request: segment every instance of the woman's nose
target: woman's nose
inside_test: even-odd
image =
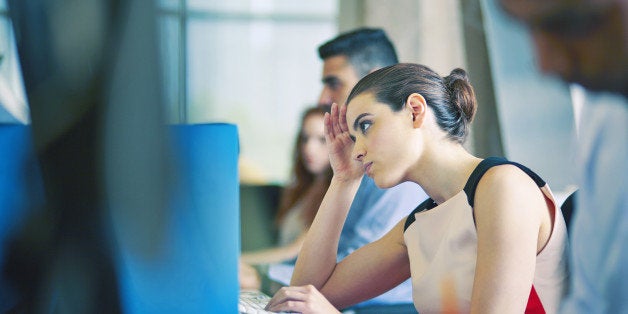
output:
[[[358,145],[358,143],[356,142],[353,149],[353,153],[354,159],[358,161],[362,161],[362,160],[366,154],[366,151],[364,150],[362,145]]]
[[[307,140],[303,143],[303,147],[304,153],[308,154],[316,150],[315,145],[312,140]]]

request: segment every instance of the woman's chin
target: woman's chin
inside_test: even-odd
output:
[[[372,177],[376,186],[381,189],[387,189],[395,186],[399,184],[399,182],[397,181],[388,180],[381,178],[379,179],[375,177]]]

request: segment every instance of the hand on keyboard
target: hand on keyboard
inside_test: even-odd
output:
[[[238,308],[239,313],[243,314],[262,313],[276,313],[274,312],[266,311],[264,308],[271,298],[271,297],[259,291],[255,290],[242,290],[240,293]]]

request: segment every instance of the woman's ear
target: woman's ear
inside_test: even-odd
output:
[[[415,93],[411,93],[413,94],[409,95],[406,101],[406,105],[408,109],[412,115],[413,125],[416,128],[420,128],[425,120],[425,116],[427,113],[427,106],[426,102],[424,98],[421,94]]]

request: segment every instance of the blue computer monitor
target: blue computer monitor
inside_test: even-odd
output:
[[[44,196],[40,171],[32,143],[30,126],[19,124],[2,124],[0,126],[0,146],[3,150],[0,154],[0,265],[4,266],[8,246],[30,214],[42,209]],[[4,277],[5,273],[0,271],[0,312],[4,313],[14,307],[19,298],[14,286]]]
[[[171,216],[164,230],[163,246],[159,254],[149,258],[122,247],[120,282],[125,312],[133,313],[236,313],[239,289],[238,280],[238,258],[240,249],[239,210],[239,184],[237,167],[238,145],[237,127],[231,124],[215,123],[211,124],[177,125],[171,126],[174,173]]]

